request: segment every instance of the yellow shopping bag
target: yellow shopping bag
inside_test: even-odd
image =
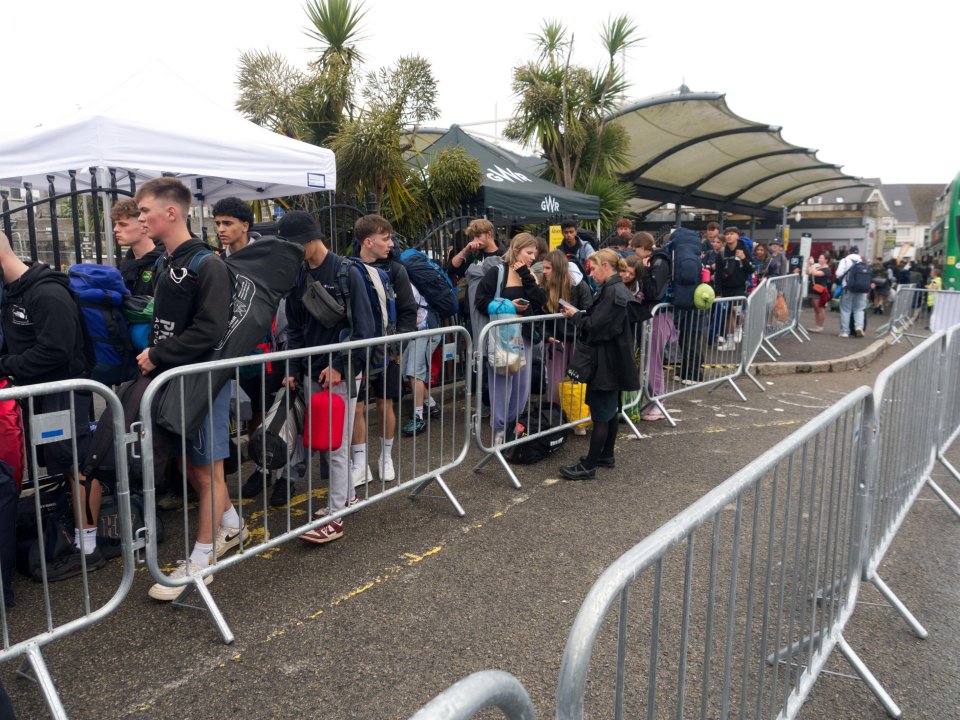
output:
[[[587,385],[570,380],[564,380],[559,385],[560,405],[568,421],[573,422],[589,416],[590,410],[585,401],[585,397]],[[585,427],[591,425],[590,420],[578,424]]]

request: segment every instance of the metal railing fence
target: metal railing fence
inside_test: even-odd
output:
[[[225,372],[239,384],[241,368],[259,371],[258,389],[264,410],[272,401],[266,388],[267,364],[277,367],[284,378],[294,374],[292,360],[302,362],[303,377],[315,378],[337,357],[344,357],[343,387],[334,388],[355,398],[358,394],[372,413],[378,398],[390,402],[393,392],[392,380],[379,381],[396,367],[368,375],[365,390],[357,387],[361,373],[355,369],[378,366],[383,357],[401,358],[406,348],[438,337],[443,348],[461,341],[469,357],[472,342],[463,327],[413,332],[365,341],[355,341],[171,368],[157,377],[146,390],[141,403],[145,517],[148,531],[146,562],[158,585],[183,589],[173,603],[180,606],[190,593],[196,590],[226,643],[231,643],[234,636],[206,586],[217,572],[380,501],[406,491],[415,498],[434,482],[461,517],[465,513],[442,476],[462,463],[469,449],[469,382],[455,382],[460,353],[451,351],[451,360],[443,361],[437,377],[440,386],[431,388],[441,411],[438,418],[424,417],[425,427],[408,438],[398,438],[403,426],[398,422],[393,453],[395,479],[381,477],[352,486],[348,463],[353,426],[353,402],[346,398],[341,438],[333,437],[332,400],[323,418],[310,411],[312,393],[320,394],[320,387],[307,388],[305,434],[320,437],[320,446],[335,449],[315,450],[304,448],[298,436],[281,451],[278,483],[292,480],[305,489],[294,493],[288,483],[282,509],[270,511],[265,493],[258,509],[249,514],[246,523],[262,523],[262,527],[247,527],[249,542],[241,540],[237,554],[217,558],[216,544],[210,566],[171,580],[161,564],[156,535],[157,511],[155,445],[165,435],[156,418],[156,407],[173,395],[171,406],[185,419],[186,397],[213,406],[215,378]],[[188,505],[186,463],[182,463],[183,563],[189,562],[194,516]],[[242,512],[244,478],[239,425],[232,432],[239,471],[229,486]],[[209,502],[213,529],[219,526],[216,481]],[[186,458],[187,442],[181,436],[173,446],[175,455]],[[410,400],[399,398],[400,417],[413,410]],[[369,423],[368,438],[380,436],[382,425]],[[237,417],[242,412],[237,396],[229,401]],[[265,434],[261,435],[260,459],[267,455]],[[213,415],[206,416],[210,436],[214,436]],[[327,422],[326,435],[312,424]],[[286,411],[295,402],[285,395]]]
[[[707,388],[712,392],[721,386],[729,384],[742,401],[746,399],[735,381],[743,372],[744,329],[748,322],[746,318],[747,298],[743,297],[716,298],[709,310],[683,309],[667,304],[659,304],[653,310],[652,317],[643,335],[644,375],[647,381],[643,383],[645,397],[661,411],[672,427],[676,422],[664,405],[665,399],[695,390]],[[672,328],[672,342],[656,342],[656,333],[652,331],[658,323],[667,328]],[[666,347],[665,354],[657,351],[662,344]]]
[[[803,331],[799,322],[800,313],[803,297],[802,277],[798,273],[765,279],[765,288],[761,297],[763,301],[765,322],[763,341],[765,351],[775,362],[780,354],[772,342],[784,334],[790,333],[801,343],[808,339],[801,336],[798,330]],[[764,286],[763,283],[755,289],[753,294],[760,292]]]
[[[560,313],[533,317],[509,316],[489,322],[479,333],[474,358],[477,381],[474,396],[473,434],[477,445],[486,455],[474,468],[479,471],[494,458],[498,461],[516,488],[520,488],[521,484],[504,453],[518,452],[524,444],[546,441],[553,446],[560,445],[568,432],[590,423],[589,409],[584,400],[585,384],[572,382],[565,374],[576,352],[579,337],[574,323]],[[485,386],[489,400],[490,417],[485,422],[482,411]],[[505,349],[512,342],[513,350]],[[534,362],[539,354],[540,363]]]
[[[31,438],[24,443],[27,463],[24,473],[24,487],[33,491],[20,497],[33,497],[36,527],[36,546],[39,562],[39,574],[34,574],[35,586],[18,585],[17,592],[29,596],[17,605],[28,612],[30,607],[42,608],[42,614],[10,613],[0,591],[0,620],[3,642],[0,652],[0,662],[22,657],[19,674],[38,683],[52,717],[59,719],[68,717],[42,655],[44,647],[78,631],[89,627],[111,614],[126,597],[134,578],[134,561],[126,451],[127,440],[121,403],[109,388],[91,380],[75,379],[0,390],[0,401],[14,399],[22,402],[25,430]],[[38,448],[42,447],[49,453],[56,441],[59,455],[70,454],[68,478],[73,496],[79,496],[79,466],[84,462],[77,425],[89,422],[85,413],[93,395],[99,396],[111,412],[113,445],[117,462],[115,494],[119,519],[119,542],[121,554],[121,573],[114,568],[104,568],[94,576],[85,555],[80,552],[81,566],[79,577],[54,584],[49,574],[50,566],[39,482],[48,468],[39,457]],[[80,526],[82,517],[70,511],[74,525]]]
[[[454,684],[442,692],[413,715],[409,720],[468,720],[482,710],[495,707],[499,709],[507,720],[535,720],[535,712],[528,693],[521,683],[512,674],[494,670],[487,670],[472,674]]]
[[[940,401],[939,426],[940,430],[937,449],[937,458],[956,480],[960,481],[960,472],[946,459],[945,454],[960,433],[960,325],[956,325],[946,332],[944,356],[940,374]]]
[[[875,384],[875,396],[880,444],[869,479],[869,500],[871,504],[865,549],[863,579],[871,582],[900,614],[918,637],[926,637],[927,632],[879,576],[878,567],[922,488],[928,487],[960,518],[960,509],[933,480],[931,474],[941,439],[940,383],[942,364],[952,364],[945,354],[948,347],[944,333],[937,333],[882,371]],[[955,376],[947,381],[957,382]]]
[[[776,358],[763,346],[766,323],[766,303],[768,282],[765,278],[747,298],[743,328],[743,341],[741,350],[742,358],[740,372],[754,383],[757,388],[765,393],[765,388],[754,376],[749,370],[761,348],[772,359]]]
[[[561,720],[604,714],[620,717],[794,717],[835,646],[889,709],[896,707],[844,640],[842,632],[852,612],[860,580],[860,526],[865,505],[859,493],[865,458],[876,438],[863,432],[865,419],[872,422],[871,391],[862,386],[699,500],[622,556],[601,575],[584,600],[568,638],[558,683],[556,717]],[[591,666],[607,672],[590,674]]]

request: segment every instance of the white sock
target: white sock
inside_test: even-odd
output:
[[[362,468],[366,466],[366,444],[364,443],[357,445],[351,445],[351,449],[352,463],[355,468]]]
[[[418,420],[423,418],[423,409],[424,409],[422,405],[415,407],[415,416]]]
[[[207,567],[210,563],[210,557],[213,550],[213,543],[207,544],[196,542],[190,556],[190,562],[202,568]]]
[[[382,438],[382,449],[381,456],[388,457],[392,455],[392,448],[394,443],[393,439]]]
[[[222,514],[221,521],[221,525],[232,529],[236,529],[240,528],[240,518],[236,510],[235,506],[231,505],[229,509]]]
[[[426,401],[426,406],[432,408],[436,406],[437,404],[433,397],[428,395]]]
[[[82,540],[80,529],[75,528],[74,535],[74,542],[75,546],[78,550],[82,548],[85,554],[89,555],[95,551],[96,547],[96,536],[97,528],[93,528],[83,529]]]

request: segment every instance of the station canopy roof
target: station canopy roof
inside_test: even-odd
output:
[[[636,186],[636,197],[631,202],[631,210],[643,215],[666,203],[713,209],[759,217],[780,217],[784,208],[788,209],[811,197],[843,188],[868,186],[862,179],[841,172],[841,166],[817,160],[816,150],[791,145],[781,138],[780,127],[747,120],[733,113],[720,93],[693,93],[682,86],[678,93],[655,97],[626,106],[610,115],[608,121],[625,129],[629,140],[628,164],[621,177]]]

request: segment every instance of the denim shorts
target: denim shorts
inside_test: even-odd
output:
[[[187,452],[188,460],[195,466],[208,464],[212,461],[221,460],[230,455],[229,437],[230,384],[226,383],[214,399],[212,411],[213,425],[213,441],[210,440],[210,413],[205,415],[196,434],[187,441]]]
[[[403,378],[415,378],[427,382],[430,378],[430,358],[434,350],[439,344],[441,339],[440,335],[419,338],[405,346],[403,354]]]

